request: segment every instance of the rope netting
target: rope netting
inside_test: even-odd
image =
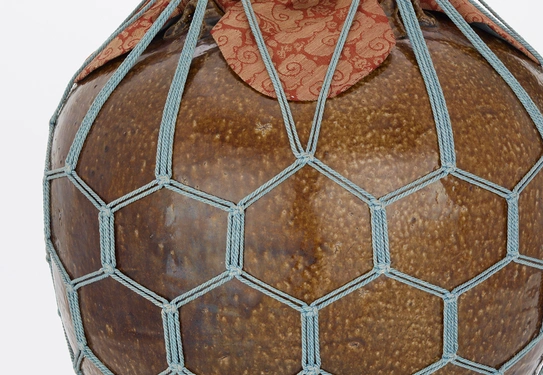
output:
[[[114,375],[97,357],[88,345],[79,304],[78,289],[106,278],[115,280],[160,308],[162,313],[168,368],[159,375],[192,374],[185,366],[180,326],[180,308],[234,278],[299,312],[301,321],[301,375],[330,374],[321,365],[319,341],[319,311],[382,276],[387,277],[440,298],[443,304],[443,352],[440,360],[419,371],[416,375],[431,374],[450,364],[482,374],[502,375],[520,361],[543,337],[543,330],[519,352],[499,368],[493,368],[458,356],[458,301],[460,296],[476,287],[511,263],[517,263],[543,271],[543,260],[519,254],[519,195],[543,168],[543,156],[512,190],[505,188],[457,167],[452,127],[446,101],[411,0],[397,0],[399,9],[428,93],[437,131],[440,155],[440,168],[380,198],[375,197],[315,157],[324,110],[333,76],[360,0],[353,0],[340,35],[319,96],[307,147],[302,147],[288,102],[277,73],[266,47],[250,0],[241,1],[275,91],[295,162],[237,203],[231,202],[188,186],[172,179],[172,160],[175,126],[186,81],[207,5],[207,0],[198,1],[169,91],[164,109],[158,137],[155,176],[153,181],[109,203],[105,203],[77,174],[76,167],[85,141],[103,105],[156,35],[163,27],[181,1],[174,0],[165,9],[135,48],[131,51],[98,94],[81,123],[62,168],[51,170],[50,163],[53,134],[59,115],[82,68],[72,78],[51,121],[44,182],[44,203],[47,258],[51,267],[56,267],[62,277],[77,342],[75,351],[70,347],[75,373],[82,374],[81,365],[86,357],[105,375]],[[277,289],[246,272],[243,267],[245,215],[247,208],[305,166],[312,167],[366,204],[370,210],[374,269],[309,304]],[[450,291],[399,271],[391,263],[387,224],[387,206],[410,195],[447,176],[453,176],[499,196],[507,202],[507,253],[505,257],[483,272]],[[141,285],[117,269],[114,230],[115,212],[161,189],[166,189],[227,212],[228,218],[224,272],[170,301]],[[67,178],[97,208],[100,238],[101,269],[72,280],[63,265],[51,241],[50,182],[60,178]],[[506,67],[474,31],[448,0],[436,0],[437,3],[513,91],[543,138],[543,116],[527,93]],[[470,2],[512,35],[543,64],[543,58],[483,2]],[[91,60],[130,23],[141,15],[157,1],[152,0],[140,10],[144,0],[116,31],[86,62]]]

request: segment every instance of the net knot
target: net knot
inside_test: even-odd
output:
[[[449,174],[455,171],[456,170],[456,166],[454,164],[446,163],[442,165],[442,168],[445,173]]]
[[[309,365],[305,367],[304,371],[304,375],[319,375],[320,373],[320,367],[316,365]]]
[[[228,271],[230,276],[238,276],[242,274],[242,268],[236,265],[230,265],[226,267]]]
[[[67,176],[71,175],[73,172],[73,166],[69,163],[65,163],[64,170]]]
[[[235,207],[231,207],[230,210],[231,213],[236,216],[242,216],[244,213],[244,208],[241,206],[233,206]]]
[[[388,273],[391,269],[391,268],[390,264],[389,264],[383,263],[385,264],[376,264],[375,267],[375,272],[380,275]]]
[[[112,215],[112,210],[108,207],[101,207],[100,210],[100,214],[104,217],[111,217]]]
[[[185,367],[181,364],[177,363],[174,363],[169,366],[171,370],[172,371],[177,373],[180,374],[183,372],[184,368]]]
[[[315,161],[315,158],[313,154],[309,153],[303,153],[299,154],[298,158],[303,165],[307,164],[307,163]]]
[[[177,307],[174,304],[168,303],[164,304],[163,304],[162,308],[165,313],[168,314],[172,314],[176,312],[177,311]]]
[[[115,270],[115,268],[110,264],[104,264],[102,268],[104,273],[107,275],[111,275],[114,274]]]
[[[518,201],[519,197],[520,196],[518,192],[514,191],[507,196],[507,201],[510,202],[514,202]]]
[[[371,198],[369,205],[371,209],[375,211],[384,210],[385,208],[383,202],[380,201],[374,198],[372,200]]]
[[[520,255],[520,253],[517,249],[512,251],[507,254],[507,258],[514,261],[515,260],[519,259]]]
[[[170,176],[166,175],[161,175],[157,176],[158,185],[162,186],[170,184],[171,181]]]
[[[447,303],[453,303],[457,302],[458,298],[459,297],[455,294],[451,293],[447,293],[444,297],[444,301]]]
[[[313,306],[304,306],[302,309],[302,313],[304,317],[314,317],[318,315],[318,311],[317,307]]]

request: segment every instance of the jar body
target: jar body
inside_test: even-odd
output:
[[[509,201],[488,189],[487,181],[512,191],[542,157],[543,145],[536,127],[509,87],[445,17],[438,16],[439,26],[423,30],[449,108],[459,172],[424,182],[440,170],[438,136],[426,90],[409,41],[401,39],[382,66],[346,92],[327,101],[315,158],[375,199],[397,194],[403,186],[418,180],[425,185],[399,199],[391,199],[384,209],[390,265],[398,273],[377,273],[372,229],[378,211],[337,181],[336,175],[314,164],[296,165],[277,100],[258,94],[231,72],[210,36],[205,34],[198,43],[179,111],[173,140],[172,179],[167,185],[154,184],[162,112],[184,40],[155,40],[106,102],[87,137],[73,176],[50,181],[51,243],[71,281],[102,270],[102,276],[76,290],[87,347],[114,374],[158,374],[178,363],[195,374],[297,374],[308,360],[302,351],[309,321],[318,328],[320,368],[333,374],[413,374],[441,360],[449,333],[444,317],[450,302],[430,291],[452,291],[496,266],[500,270],[460,295],[457,302],[458,357],[498,369],[534,340],[542,327],[542,269],[508,260]],[[55,127],[51,157],[52,169],[62,168],[80,124],[95,97],[122,61],[121,57],[92,73],[72,91]],[[519,197],[519,252],[530,259],[543,259],[543,176],[540,170]],[[529,93],[538,107],[543,110],[543,75],[541,69],[500,40],[479,33]],[[73,351],[79,351],[70,289],[58,264],[53,261],[53,273],[63,322]],[[267,193],[244,208],[242,238],[233,246],[231,232],[241,219],[223,206],[236,205],[287,169],[284,182],[271,184]],[[291,102],[291,107],[301,144],[308,142],[316,102]],[[543,350],[540,342],[505,374],[534,374]],[[345,296],[314,311],[290,307],[288,294],[301,306],[310,305],[350,284],[355,285]],[[244,279],[229,273],[229,245],[242,251]],[[108,220],[83,190],[94,192],[106,205],[121,199]],[[105,226],[114,251],[115,271],[104,269]],[[476,373],[449,362],[435,373],[451,375]],[[100,374],[99,366],[87,356],[82,362],[83,374]],[[164,336],[170,320],[179,325],[179,341]],[[181,301],[174,312],[161,305],[162,301]],[[484,179],[483,187],[465,177],[472,174]],[[421,280],[417,289],[402,274]],[[201,191],[217,198],[196,199]],[[172,342],[182,343],[182,349],[171,348]]]

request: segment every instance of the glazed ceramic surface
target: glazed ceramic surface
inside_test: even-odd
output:
[[[283,292],[310,303],[373,269],[370,209],[365,203],[308,164],[246,210],[244,271]],[[236,203],[294,162],[277,101],[255,92],[230,71],[212,38],[206,32],[199,41],[177,119],[173,156],[173,180]],[[327,101],[316,157],[377,198],[440,168],[438,140],[429,101],[409,40],[402,39],[382,66],[343,94]],[[507,201],[499,196],[450,175],[386,207],[392,268],[451,291],[506,257],[507,248]],[[458,167],[511,190],[543,154],[543,145],[534,124],[512,91],[447,18],[437,15],[438,27],[423,30],[443,89],[451,117]],[[322,369],[337,375],[373,374],[401,375],[414,373],[439,360],[443,350],[443,299],[382,275],[375,280],[318,312]],[[118,270],[169,301],[224,271],[228,213],[165,188],[124,207],[115,213],[114,235]],[[293,375],[301,371],[301,325],[298,311],[234,279],[179,308],[185,366],[195,374],[264,374]],[[104,105],[87,139],[75,171],[107,204],[154,180],[157,141],[162,112],[184,39],[164,40],[158,36]],[[497,368],[526,346],[541,331],[543,286],[542,271],[513,262],[459,298],[459,356]],[[82,320],[90,349],[115,375],[156,375],[167,368],[161,309],[115,280],[107,278],[78,289]],[[98,211],[66,177],[51,182],[52,241],[72,280],[101,269]],[[75,134],[93,99],[122,61],[121,57],[92,73],[73,90],[58,120],[52,148],[52,168],[62,168]],[[520,253],[543,260],[543,172],[539,172],[520,197]],[[543,110],[543,75],[540,67],[503,42],[483,32],[478,32],[526,89],[539,108]],[[316,103],[292,101],[291,108],[302,143],[307,142]],[[71,347],[78,349],[63,286],[58,270],[54,271],[60,309]],[[533,375],[543,353],[543,344],[538,345],[505,375]],[[476,373],[450,364],[436,372],[440,375],[470,375]],[[102,373],[86,358],[81,366],[84,375],[96,375]]]

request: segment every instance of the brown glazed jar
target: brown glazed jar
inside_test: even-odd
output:
[[[123,55],[91,73],[72,89],[54,128],[46,186],[50,222],[49,253],[61,316],[77,371],[85,375],[220,374],[319,375],[407,375],[411,374],[466,375],[484,374],[536,375],[543,356],[543,342],[539,341],[543,315],[543,183],[541,134],[513,91],[447,17],[435,12],[436,26],[421,27],[444,93],[452,125],[457,168],[443,170],[430,102],[410,41],[402,37],[382,65],[350,89],[327,101],[315,157],[298,163],[292,153],[277,100],[256,92],[231,71],[209,32],[204,31],[198,42],[175,125],[171,179],[157,180],[155,170],[162,113],[186,35],[168,40],[161,31],[104,104],[86,139],[76,166],[65,168],[67,155],[90,104],[124,59]],[[517,79],[539,109],[543,111],[543,73],[541,67],[503,41],[479,29],[477,33]],[[301,144],[308,142],[316,102],[290,102]],[[263,196],[238,209],[238,203],[262,186],[270,187]],[[293,164],[292,170],[281,183],[265,184]],[[210,26],[221,16],[209,8],[205,21]],[[531,176],[519,195],[512,194],[526,176]],[[397,190],[417,180],[410,191]],[[518,227],[513,219],[518,208]]]

